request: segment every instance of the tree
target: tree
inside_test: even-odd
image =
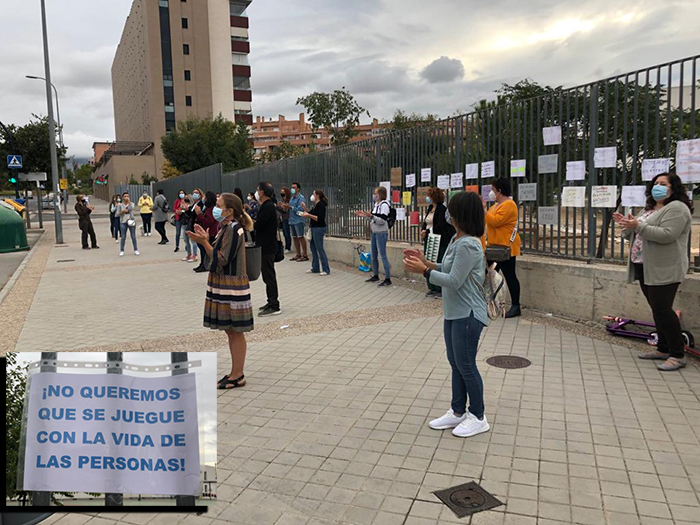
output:
[[[139,183],[134,174],[132,173],[129,178],[128,183],[130,185],[139,185]]]
[[[176,177],[182,174],[182,172],[173,166],[170,161],[166,160],[163,165],[161,172],[163,179],[167,179],[171,178]]]
[[[225,119],[220,115],[213,119],[199,118],[194,116],[177,123],[176,129],[163,136],[161,140],[162,152],[172,166],[181,172],[185,173],[214,164],[221,163],[225,172],[251,166],[253,162],[253,153],[249,130],[245,124],[241,122],[237,124]]]
[[[331,93],[315,92],[309,95],[297,99],[296,104],[304,106],[314,129],[324,128],[328,129],[331,135],[331,143],[336,146],[348,143],[352,137],[357,134],[355,128],[359,123],[360,116],[365,112],[369,118],[370,113],[356,102],[353,96],[344,87]]]
[[[27,378],[26,369],[21,369],[16,366],[16,354],[8,353],[6,357],[6,434],[7,438],[6,447],[6,494],[7,498],[22,497],[27,493],[16,489],[22,416],[23,412],[23,402]]]
[[[13,135],[15,148],[10,147],[11,141],[4,129],[0,128],[0,158],[4,160],[7,155],[18,154],[23,156],[23,172],[46,172],[49,179],[51,178],[51,165],[48,118],[32,114],[32,119],[25,126],[19,126],[12,124],[7,125],[7,131]],[[66,161],[66,147],[61,148],[58,142],[59,129],[56,125],[56,147],[59,166]],[[7,178],[3,176],[0,188],[10,189],[11,185],[7,182]]]
[[[143,171],[141,175],[141,184],[144,185],[150,185],[151,182],[156,182],[158,181],[157,177],[153,176],[152,176],[145,171]]]
[[[432,114],[423,115],[415,112],[409,115],[404,111],[400,109],[397,109],[394,114],[393,118],[390,122],[392,130],[396,131],[409,128],[418,125],[437,121],[439,116]]]
[[[290,142],[286,140],[282,140],[278,146],[273,149],[268,153],[264,154],[262,158],[262,163],[267,163],[304,154],[305,152],[303,147],[294,145]]]
[[[95,170],[96,169],[88,164],[84,164],[71,170],[67,171],[67,175],[69,186],[78,186],[82,188],[87,188],[91,187],[91,177]]]

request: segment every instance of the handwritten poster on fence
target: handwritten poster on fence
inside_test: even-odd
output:
[[[379,186],[386,188],[387,193],[387,197],[390,197],[391,195],[391,185],[390,181],[384,181],[379,183]]]
[[[561,140],[562,136],[560,126],[542,127],[543,138],[545,146],[550,145],[557,145],[561,144]]]
[[[421,171],[421,182],[431,182],[431,168],[422,168]]]
[[[410,191],[404,191],[402,194],[402,204],[406,206],[410,205],[412,201],[412,192]]]
[[[600,185],[598,186],[592,186],[591,199],[591,206],[595,208],[617,208],[617,186],[609,185]]]
[[[417,188],[417,203],[418,207],[426,207],[428,206],[426,198],[427,198],[428,194],[429,187],[425,186],[422,186]]]
[[[538,221],[539,225],[558,225],[558,210],[556,206],[547,206],[545,207],[538,207]]]
[[[402,167],[394,167],[389,170],[390,172],[391,186],[396,187],[402,187]]]
[[[406,219],[406,212],[405,208],[401,207],[402,208],[396,208],[396,220],[399,221],[405,221]]]
[[[199,442],[195,375],[190,373],[171,377],[141,378],[115,374],[88,375],[84,374],[38,373],[30,379],[26,429],[26,450],[24,468],[24,490],[195,495],[200,493]]]
[[[550,155],[542,155],[538,156],[538,173],[542,174],[551,173],[557,173],[558,169],[558,154],[552,154]]]
[[[516,160],[510,160],[510,175],[512,178],[521,177],[526,177],[526,159],[518,159]]]
[[[537,183],[522,183],[518,185],[518,194],[520,202],[532,201],[536,201],[537,195]]]
[[[460,171],[460,173],[452,173],[450,177],[450,187],[453,188],[462,188],[463,184],[463,175]]]
[[[566,180],[569,181],[581,180],[585,180],[585,176],[586,172],[585,167],[585,161],[568,161],[566,164]]]
[[[657,174],[666,173],[669,171],[670,163],[670,158],[656,158],[654,159],[644,159],[642,162],[642,181],[651,181]]]
[[[466,180],[477,179],[478,177],[478,170],[479,166],[478,163],[470,163],[465,165],[465,178]]]
[[[694,139],[692,140],[678,141],[676,153],[676,172],[684,183],[689,183],[700,182],[700,139]]]
[[[492,202],[492,200],[489,195],[492,189],[492,185],[483,185],[481,189],[481,193],[482,199],[486,202]]]
[[[391,199],[392,204],[399,204],[401,196],[400,195],[400,191],[398,190],[392,190]]]
[[[449,189],[450,183],[450,176],[448,175],[439,175],[437,178],[437,187],[441,189],[445,189],[445,190]]]
[[[481,178],[491,178],[495,176],[495,161],[489,161],[485,162],[482,162],[481,167]]]
[[[562,207],[570,207],[581,208],[585,207],[586,187],[568,186],[562,189],[562,194],[561,203]]]
[[[469,185],[465,186],[465,192],[468,193],[475,193],[479,194],[479,189],[478,185]]]
[[[406,175],[405,186],[407,188],[412,188],[416,186],[416,175],[414,174],[408,174]]]
[[[594,168],[612,168],[616,167],[617,156],[616,155],[617,152],[616,147],[602,147],[594,149]]]
[[[642,185],[634,185],[632,186],[622,186],[621,203],[623,207],[644,207],[646,204],[646,186]]]

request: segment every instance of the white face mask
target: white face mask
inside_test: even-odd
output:
[[[310,200],[310,202],[314,203],[316,200],[315,195],[311,195]]]
[[[256,201],[260,201],[260,196],[259,191],[256,191],[255,194],[255,199]]]
[[[489,198],[491,201],[495,201],[496,199],[496,195],[494,191],[492,189],[489,193]]]

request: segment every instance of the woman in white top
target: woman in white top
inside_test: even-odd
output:
[[[120,251],[119,255],[120,257],[124,255],[124,250],[127,229],[129,231],[133,245],[134,253],[136,256],[140,255],[137,244],[136,231],[136,225],[134,213],[134,206],[130,199],[129,192],[124,192],[122,196],[122,202],[118,204],[116,212],[120,219],[120,226],[121,236]]]

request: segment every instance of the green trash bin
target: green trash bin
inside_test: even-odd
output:
[[[24,221],[20,215],[15,211],[7,208],[3,205],[0,205],[0,253],[5,253],[25,250],[29,249]]]

